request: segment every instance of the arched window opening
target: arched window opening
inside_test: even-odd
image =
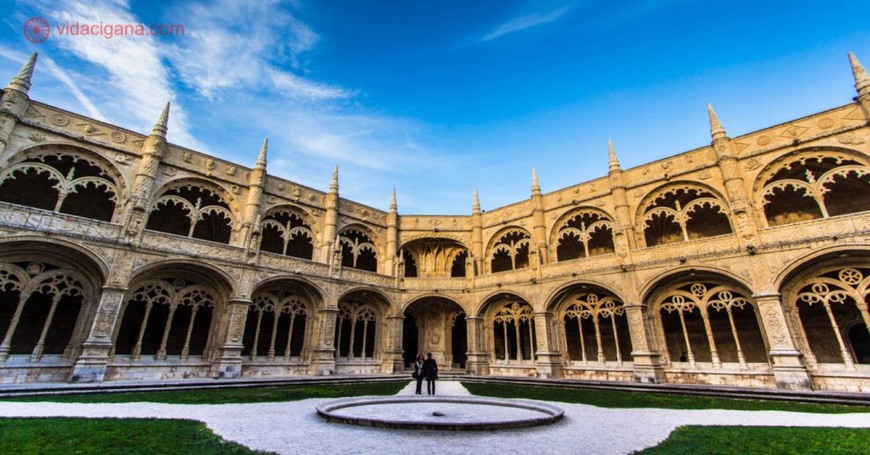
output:
[[[269,214],[262,222],[263,234],[260,249],[264,251],[312,260],[314,251],[314,235],[309,225],[298,215],[287,211],[280,211]]]
[[[836,267],[830,268],[802,281],[796,287],[795,303],[806,340],[804,348],[805,354],[812,363],[842,363],[848,369],[855,369],[855,363],[863,363],[865,345],[863,336],[868,335],[868,322],[870,318],[868,311],[868,299],[870,299],[870,267]],[[861,336],[853,335],[849,326],[863,326],[865,334]]]
[[[340,235],[339,240],[342,247],[342,266],[375,272],[377,271],[377,253],[373,242],[369,236],[357,229],[347,229]]]
[[[106,171],[95,163],[75,155],[58,154],[42,156],[11,165],[0,173],[0,201],[39,208],[108,222],[112,221],[118,198],[118,189],[115,181]]]
[[[466,249],[462,243],[455,239],[434,237],[412,239],[403,244],[401,249],[413,257],[417,277],[426,278],[439,278],[454,277],[461,269],[464,278],[464,260],[458,261],[457,259]],[[409,270],[407,256],[405,262],[406,274]]]
[[[760,204],[764,209],[765,216],[769,225],[773,226],[864,211],[870,207],[870,168],[843,156],[814,155],[801,157],[784,165],[772,172],[760,192]]]
[[[755,313],[754,302],[734,287],[709,281],[694,281],[675,285],[666,290],[659,306],[659,313],[665,344],[671,362],[686,362],[693,367],[698,362],[710,362],[713,368],[721,368],[723,363],[737,363],[741,369],[746,369],[748,363],[768,361],[761,330]]]
[[[374,359],[377,354],[376,350],[377,330],[380,323],[378,313],[372,305],[355,302],[340,302],[337,323],[335,344],[336,348],[336,356],[351,361],[357,360],[363,362]]]
[[[417,277],[418,275],[417,263],[412,253],[404,249],[402,249],[400,253],[404,264],[404,275],[406,278]]]
[[[592,212],[582,212],[569,219],[559,230],[557,252],[557,261],[563,261],[615,252],[613,240],[613,228],[611,220]]]
[[[170,188],[154,201],[146,227],[148,229],[222,243],[229,243],[232,231],[233,219],[229,206],[217,192],[191,184]]]
[[[623,304],[613,296],[600,296],[596,293],[582,293],[571,298],[563,313],[562,318],[564,331],[563,335],[568,357],[586,364],[592,359],[603,366],[608,360],[623,364],[623,355],[631,355],[631,346]]]
[[[519,269],[529,267],[529,256],[531,237],[526,231],[518,230],[512,230],[504,234],[493,247],[491,259],[491,269],[492,273]]]
[[[81,308],[89,297],[86,293],[83,278],[76,272],[40,262],[0,264],[0,335],[3,339],[0,343],[0,361],[4,361],[11,355],[29,355],[31,361],[36,362],[41,360],[44,355],[60,355],[66,358],[72,350],[69,346]]]
[[[202,356],[208,344],[215,302],[214,292],[206,286],[198,285],[183,278],[151,280],[143,283],[130,293],[126,303],[115,343],[115,353],[121,355],[129,355],[131,360],[136,361],[143,355],[153,356],[155,360],[161,361],[170,356],[178,356],[181,361],[186,361],[191,356]]]
[[[261,361],[274,362],[279,356],[285,362],[289,362],[295,357],[301,357],[306,340],[307,312],[307,305],[302,297],[282,291],[263,291],[255,294],[252,299],[253,303],[249,307],[243,341],[244,347],[242,353],[244,357],[253,361]]]
[[[535,361],[535,333],[533,311],[529,304],[518,302],[510,302],[500,305],[493,315],[491,322],[493,329],[493,344],[492,348],[496,359],[506,362],[515,361],[522,362],[526,360]]]
[[[464,249],[457,253],[452,263],[450,275],[452,277],[466,277],[469,255],[468,250]]]
[[[713,194],[699,189],[685,186],[668,189],[663,192],[651,202],[644,213],[644,234],[647,246],[661,245],[732,233],[733,231],[724,206]]]

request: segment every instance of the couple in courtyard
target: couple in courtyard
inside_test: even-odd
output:
[[[428,395],[435,395],[435,382],[438,378],[438,368],[437,363],[432,357],[432,353],[427,353],[427,358],[424,359],[423,355],[418,355],[414,365],[414,372],[412,376],[416,381],[416,394],[420,395],[421,393],[423,379],[427,380],[427,391]]]

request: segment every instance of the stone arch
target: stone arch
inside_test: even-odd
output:
[[[759,210],[759,216],[768,226],[772,226],[863,211],[870,206],[870,164],[865,156],[852,150],[836,147],[812,147],[784,155],[768,164],[758,175],[754,185],[755,203]]]
[[[129,195],[124,177],[112,163],[97,152],[85,148],[62,143],[39,144],[22,150],[10,159],[0,174],[0,200],[13,203],[109,222],[117,222]]]
[[[377,370],[377,366],[389,343],[387,332],[386,319],[391,310],[391,299],[379,291],[369,288],[354,288],[343,293],[338,301],[338,311],[334,342],[337,367],[345,366],[350,367],[356,364],[364,369],[366,364],[373,371]]]
[[[234,196],[223,187],[215,183],[195,178],[187,178],[170,182],[155,192],[156,197],[152,200],[146,225],[147,229],[223,243],[230,243],[234,232],[239,228],[235,213],[238,213]]]
[[[729,234],[734,232],[728,213],[729,208],[724,197],[717,191],[709,186],[694,182],[683,181],[665,184],[655,189],[645,196],[638,208],[637,217],[637,228],[648,247],[693,240],[700,238]]]
[[[870,314],[867,307],[870,302],[870,252],[866,248],[848,252],[833,250],[818,254],[794,268],[783,282],[781,290],[782,301],[791,324],[798,346],[810,367],[816,368],[821,364],[829,364],[828,368],[854,370],[864,359],[855,357],[855,350],[849,330],[856,326],[870,333]]]
[[[557,336],[556,345],[565,360],[570,364],[584,365],[593,364],[604,365],[611,361],[622,366],[625,357],[629,357],[632,349],[628,323],[623,300],[609,288],[585,281],[576,281],[558,289],[548,301],[547,308],[555,316],[552,318],[554,331]]]
[[[531,263],[532,240],[533,238],[529,231],[519,226],[510,226],[501,229],[491,236],[486,249],[486,263],[491,273],[521,269],[530,267]]]
[[[435,237],[422,237],[414,240],[407,241],[402,245],[401,250],[410,254],[414,259],[417,277],[450,277],[454,275],[453,270],[457,256],[464,252],[468,252],[468,248],[463,243],[450,239]],[[461,269],[462,273],[460,276],[465,277],[465,260],[462,259]],[[409,267],[406,257],[406,276],[408,276]]]
[[[169,357],[183,363],[193,359],[197,362],[209,360],[216,351],[218,340],[216,335],[220,330],[220,315],[225,313],[232,286],[216,268],[193,261],[180,261],[166,260],[150,264],[137,270],[128,287],[113,336],[114,349],[112,355],[123,356],[125,360],[135,364],[167,361]],[[153,357],[153,360],[141,360],[142,355]]]
[[[307,281],[285,277],[275,277],[257,285],[252,293],[242,342],[244,346],[241,354],[246,361],[261,364],[293,364],[306,361],[310,356],[312,349],[311,334],[317,317],[315,312],[322,302],[322,294],[317,287]]]
[[[569,210],[557,219],[553,226],[550,236],[550,244],[556,253],[557,262],[615,252],[614,235],[615,231],[613,217],[602,210],[597,208],[584,206]]]
[[[61,242],[50,242],[19,239],[0,243],[0,341],[0,361],[4,361],[11,355],[29,356],[31,362],[40,362],[46,355],[66,360],[71,360],[78,354],[81,344],[87,337],[95,312],[104,278],[98,259],[81,248],[68,248]]]
[[[648,304],[647,310],[660,352],[666,363],[681,365],[685,363],[692,369],[699,363],[713,369],[730,368],[748,369],[749,363],[767,363],[767,345],[766,336],[751,289],[743,283],[723,274],[695,270],[691,272],[672,273],[658,281],[649,289],[644,301]]]
[[[339,242],[342,248],[342,267],[349,267],[374,272],[378,272],[378,267],[379,249],[376,244],[377,241],[372,230],[366,226],[359,224],[350,224],[342,228],[339,233]]]
[[[677,279],[681,276],[702,276],[706,275],[719,276],[732,281],[749,292],[752,292],[752,286],[745,278],[729,270],[723,268],[703,265],[685,265],[668,269],[655,275],[647,280],[640,289],[639,294],[642,301],[648,303],[653,298],[653,294],[659,286],[670,281]]]
[[[536,340],[537,336],[534,315],[535,311],[531,303],[514,292],[498,292],[483,300],[479,313],[483,320],[480,344],[486,352],[490,352],[490,366],[509,367],[533,367],[536,357]]]
[[[261,222],[262,232],[259,250],[312,260],[315,252],[316,236],[312,217],[304,210],[293,205],[285,204],[268,209]]]
[[[404,362],[408,365],[413,364],[416,354],[432,353],[442,369],[449,369],[454,365],[461,369],[465,367],[467,344],[466,310],[457,299],[431,292],[416,296],[403,307],[403,338]]]

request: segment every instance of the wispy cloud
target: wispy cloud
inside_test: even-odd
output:
[[[65,86],[74,97],[84,108],[89,116],[105,122],[106,118],[91,100],[80,88],[66,72],[61,68],[49,57],[43,54],[39,59],[40,66],[47,67],[51,75]],[[0,45],[0,56],[23,64],[28,56],[22,53],[17,52]]]
[[[301,55],[312,49],[319,39],[317,34],[288,11],[285,3],[273,0],[250,2],[231,0],[216,0],[200,3],[189,3],[179,8],[175,15],[186,18],[186,35],[166,50],[173,67],[177,68],[185,82],[190,85],[201,95],[211,99],[219,98],[224,91],[236,91],[240,87],[247,87],[253,90],[271,90],[280,96],[299,99],[324,100],[349,97],[352,93],[343,89],[308,79],[299,74]],[[257,20],[238,20],[241,18],[257,18]],[[287,66],[293,67],[297,72],[287,70]]]
[[[571,10],[571,6],[569,5],[547,13],[542,13],[538,12],[516,17],[502,24],[489,33],[483,36],[480,41],[482,42],[491,41],[506,35],[555,21],[561,18]]]
[[[147,131],[156,119],[166,101],[175,101],[177,96],[169,80],[169,74],[163,63],[160,49],[155,39],[149,36],[116,36],[111,39],[96,37],[63,35],[58,33],[51,36],[52,43],[106,72],[103,90],[91,96],[109,109],[106,117],[111,121]],[[93,24],[132,24],[139,23],[126,0],[97,0],[86,3],[43,1],[37,2],[33,5],[43,12],[52,24],[58,24],[79,22]],[[186,146],[203,148],[202,144],[189,133],[185,111],[181,103],[174,103],[169,127],[173,134],[172,141]]]

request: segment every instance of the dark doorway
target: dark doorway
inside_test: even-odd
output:
[[[403,360],[406,368],[410,368],[414,362],[418,352],[418,329],[415,317],[409,312],[404,312],[403,329]]]
[[[856,363],[863,364],[870,364],[870,334],[865,324],[855,324],[849,331],[849,340],[855,356]]]
[[[460,369],[464,369],[466,365],[467,351],[467,331],[466,318],[464,314],[460,314],[456,318],[452,328],[452,352],[453,364],[458,366]]]

